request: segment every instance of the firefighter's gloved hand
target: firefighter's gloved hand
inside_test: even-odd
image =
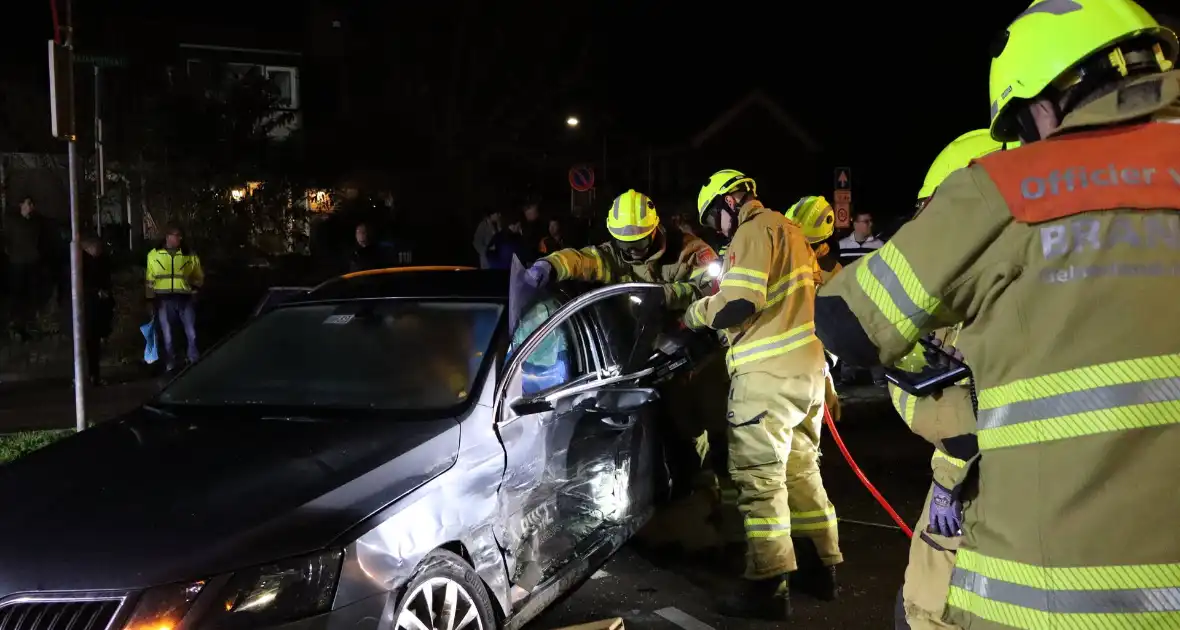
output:
[[[961,504],[951,491],[935,483],[929,511],[930,531],[946,537],[956,537],[961,535],[962,515],[962,508]]]
[[[957,348],[944,345],[943,341],[931,334],[927,337],[932,345],[944,351],[959,362],[964,362],[964,358],[962,352]],[[945,356],[939,352],[926,349],[926,357],[929,364],[943,369],[951,367]]]
[[[548,285],[552,277],[553,271],[552,265],[548,261],[541,260],[536,262],[526,271],[525,278],[529,285],[537,289],[541,289]]]

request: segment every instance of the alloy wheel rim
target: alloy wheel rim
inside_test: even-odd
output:
[[[400,609],[396,622],[396,630],[484,630],[484,626],[474,599],[464,586],[446,577],[435,577],[425,581],[406,597]]]

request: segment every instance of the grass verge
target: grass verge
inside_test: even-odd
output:
[[[31,431],[0,435],[0,466],[43,447],[60,439],[74,433],[74,430],[49,430]]]

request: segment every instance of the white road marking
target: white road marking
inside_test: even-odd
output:
[[[611,575],[604,570],[598,570],[590,576],[590,580],[596,580],[604,577],[608,577]]]
[[[714,630],[713,627],[705,623],[683,611],[675,607],[669,607],[657,610],[656,609],[655,614],[680,627],[686,630]]]

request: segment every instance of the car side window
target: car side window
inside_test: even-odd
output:
[[[579,337],[571,318],[549,333],[523,362],[521,370],[521,386],[523,396],[531,396],[563,385],[585,374],[588,368],[581,359],[583,355],[577,346]],[[524,312],[513,335],[509,356],[561,306],[556,299],[542,299]]]
[[[649,298],[637,293],[615,296],[602,300],[594,305],[596,318],[602,324],[599,334],[605,338],[605,342],[613,356],[610,360],[625,370],[639,370],[655,352],[660,332],[673,323],[667,320],[668,313],[655,303],[644,303]]]
[[[594,306],[595,312],[603,327],[602,332],[612,355],[611,360],[615,362],[621,362],[629,355],[635,343],[635,337],[638,325],[638,321],[633,311],[633,303],[630,295],[619,295],[599,301]]]

